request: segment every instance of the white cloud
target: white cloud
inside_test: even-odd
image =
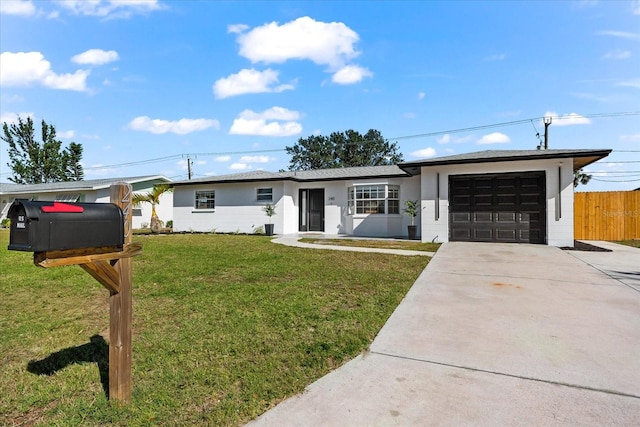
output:
[[[603,57],[605,59],[611,59],[618,60],[627,59],[631,57],[631,52],[627,50],[624,51],[619,49],[618,49],[607,52]]]
[[[226,155],[224,156],[219,156],[214,158],[214,161],[219,162],[227,162],[231,160],[231,156]]]
[[[36,8],[31,0],[2,0],[0,3],[0,14],[14,15],[27,16],[35,15],[37,11]]]
[[[621,135],[619,139],[622,141],[627,142],[640,142],[640,133],[636,134],[626,135]]]
[[[248,28],[249,30],[249,26],[244,24],[231,24],[233,25],[228,25],[227,29],[228,33],[232,33],[239,34],[245,32]]]
[[[119,56],[117,52],[113,50],[107,51],[100,49],[90,49],[80,54],[73,56],[71,60],[75,63],[80,64],[101,65],[118,60]]]
[[[133,130],[150,132],[156,134],[163,134],[169,132],[177,134],[186,134],[207,129],[213,127],[215,130],[220,128],[219,121],[212,119],[205,119],[201,118],[197,119],[188,119],[184,118],[176,121],[172,121],[157,119],[151,119],[147,116],[142,116],[134,118],[129,124],[128,128]]]
[[[75,131],[71,130],[67,131],[57,132],[57,136],[61,138],[68,139],[70,139],[74,137],[75,135]]]
[[[302,133],[302,125],[296,121],[301,117],[301,113],[281,107],[276,106],[259,113],[249,110],[242,111],[234,121],[229,132],[231,134],[266,136],[290,136]],[[284,123],[279,122],[284,120]]]
[[[283,107],[274,106],[260,113],[249,110],[245,110],[240,113],[239,117],[252,120],[256,119],[277,120],[297,120],[301,118],[301,113],[297,111],[287,109]]]
[[[239,160],[240,163],[268,163],[270,159],[268,156],[242,156]]]
[[[135,14],[144,14],[166,8],[156,0],[64,0],[60,0],[56,2],[64,8],[77,15],[95,16],[108,19],[117,18],[128,18]]]
[[[469,142],[473,140],[475,138],[474,135],[470,135],[463,137],[454,137],[449,134],[445,134],[435,140],[440,144],[456,143],[456,144]]]
[[[29,112],[21,112],[17,113],[11,112],[7,112],[0,115],[0,123],[6,123],[10,125],[13,124],[17,124],[19,116],[24,121],[29,117],[33,118],[35,113]]]
[[[347,65],[335,73],[332,77],[332,81],[335,83],[345,85],[357,83],[361,81],[366,77],[372,77],[373,73],[367,69],[359,66],[353,65]]]
[[[230,165],[229,168],[233,170],[244,170],[251,169],[249,165],[242,163],[234,163]]]
[[[72,74],[57,74],[51,70],[51,65],[40,52],[3,52],[0,56],[0,85],[5,86],[27,86],[36,83],[52,89],[82,91],[86,90],[86,80],[91,71],[85,70],[78,70]]]
[[[302,131],[302,127],[299,123],[295,122],[277,123],[279,122],[267,122],[263,119],[257,120],[249,120],[241,118],[235,119],[228,134],[264,136],[291,136],[300,134]]]
[[[605,35],[622,38],[633,40],[640,40],[640,35],[639,33],[635,33],[619,31],[609,30],[605,30],[607,31],[601,31],[597,33],[600,35]]]
[[[632,2],[632,10],[634,15],[640,15],[640,0],[636,0],[633,4]]]
[[[433,147],[429,147],[415,151],[409,154],[413,157],[420,158],[428,158],[436,156],[436,151]]]
[[[505,134],[499,132],[495,132],[490,134],[485,135],[478,140],[477,144],[485,145],[490,144],[496,144],[507,143],[511,142],[510,138]]]
[[[403,117],[409,119],[414,119],[418,116],[413,112],[405,112],[407,113],[403,113]]]
[[[420,100],[424,99],[426,95],[425,92],[419,92],[418,95],[417,94],[419,100]]]
[[[216,98],[221,99],[233,96],[252,93],[281,92],[287,90],[295,89],[295,84],[286,84],[278,85],[279,81],[279,72],[271,69],[260,71],[253,69],[244,69],[239,72],[218,80],[213,84],[213,91]]]
[[[482,59],[485,61],[501,61],[505,59],[507,55],[503,53],[501,54],[496,54],[490,55]]]
[[[237,40],[240,46],[239,54],[253,62],[276,63],[282,63],[292,59],[309,60],[319,65],[326,65],[334,69],[338,69],[360,54],[353,46],[360,40],[358,34],[341,22],[332,22],[328,23],[317,21],[309,17],[301,17],[293,21],[280,25],[276,22],[272,22],[245,32],[239,33]],[[243,27],[237,26],[232,26],[233,31],[240,31]]]
[[[543,117],[552,117],[552,126],[563,126],[578,125],[591,124],[591,120],[576,113],[572,113],[563,115],[559,115],[554,112],[546,112]]]
[[[636,88],[640,88],[640,79],[629,79],[631,80],[621,81],[616,83],[616,86],[631,87]]]

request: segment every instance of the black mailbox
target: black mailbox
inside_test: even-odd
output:
[[[124,243],[124,230],[123,213],[117,205],[109,203],[65,203],[22,200],[18,199],[14,201],[9,210],[8,215],[11,222],[9,250],[36,252],[102,247],[122,247]]]

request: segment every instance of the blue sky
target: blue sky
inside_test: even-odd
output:
[[[192,159],[194,178],[262,169],[273,171],[287,168],[290,160],[283,148],[311,135],[354,129],[363,133],[373,128],[398,145],[406,161],[490,149],[535,149],[544,130],[540,117],[554,115],[549,131],[549,148],[612,148],[612,155],[588,168],[595,180],[581,190],[627,190],[640,185],[640,1],[545,1],[541,2],[421,1],[228,2],[216,1],[0,1],[0,122],[14,122],[18,115],[54,124],[62,141],[82,143],[86,179],[161,174],[174,179],[187,179],[186,158]],[[7,182],[10,174],[4,141],[0,150],[0,180]],[[479,127],[515,122],[511,125]]]

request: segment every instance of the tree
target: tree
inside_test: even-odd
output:
[[[348,130],[344,132],[333,132],[329,136],[313,135],[306,138],[300,138],[294,146],[286,147],[287,154],[291,156],[289,170],[309,170],[361,166],[374,166],[395,164],[403,160],[402,154],[398,152],[397,143],[391,143],[383,138],[379,131],[371,129],[364,136],[353,130]]]
[[[82,145],[72,142],[67,149],[61,150],[62,142],[56,139],[56,131],[54,126],[47,124],[43,119],[41,125],[41,141],[36,140],[33,120],[28,116],[25,122],[19,116],[17,124],[3,123],[3,134],[0,138],[9,145],[8,153],[10,161],[7,165],[12,169],[13,175],[9,180],[19,184],[33,184],[66,181],[74,181],[83,180],[84,174],[81,163],[82,153]]]
[[[581,169],[574,171],[574,188],[581,184],[585,185],[591,180],[592,176],[584,172],[582,168]]]
[[[172,191],[172,188],[167,184],[158,184],[153,186],[152,191],[145,194],[137,193],[133,194],[132,199],[134,206],[138,206],[142,203],[150,203],[152,207],[150,226],[152,232],[155,233],[161,231],[162,227],[162,223],[159,218],[156,211],[156,205],[160,203],[160,198],[163,193]]]

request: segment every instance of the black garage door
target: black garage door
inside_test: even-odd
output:
[[[480,175],[469,175],[449,176],[449,194],[450,204],[449,209],[450,233],[449,240],[456,241],[507,242],[526,243],[546,243],[546,187],[545,172],[538,172]]]

